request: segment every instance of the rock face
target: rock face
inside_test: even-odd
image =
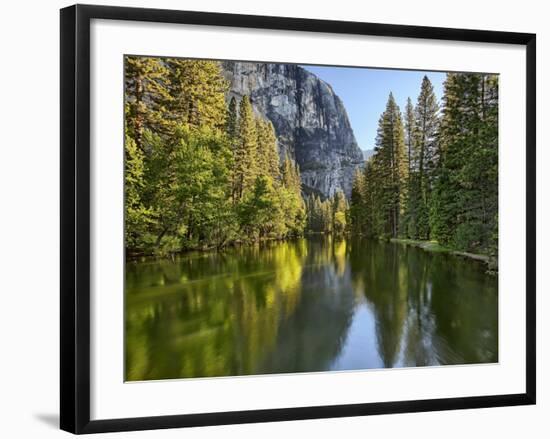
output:
[[[363,164],[363,154],[358,146],[343,103],[328,84],[300,66],[287,64],[256,63],[227,61],[222,63],[225,78],[231,83],[229,97],[234,96],[239,99],[244,95],[248,95],[256,112],[272,122],[276,131],[281,159],[287,153],[296,160],[300,168],[304,190],[331,196],[340,188],[349,197],[355,169]]]

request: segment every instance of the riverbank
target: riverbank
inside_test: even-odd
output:
[[[498,270],[497,261],[493,258],[487,255],[460,251],[440,245],[437,241],[429,241],[395,238],[391,238],[390,242],[416,247],[429,252],[444,253],[468,259],[479,261],[485,263],[490,273],[496,273]]]
[[[205,244],[187,247],[169,251],[158,249],[146,252],[142,251],[137,251],[130,249],[125,249],[125,256],[127,261],[134,261],[148,258],[161,259],[172,259],[176,257],[192,253],[207,253],[216,252],[220,253],[229,250],[242,247],[251,247],[261,245],[268,245],[272,243],[277,243],[295,240],[304,237],[301,235],[296,236],[276,237],[264,237],[252,239],[239,239],[228,241],[222,244]]]
[[[330,232],[320,232],[306,231],[302,234],[280,237],[268,237],[266,236],[247,239],[237,239],[225,242],[221,244],[204,244],[192,246],[188,246],[180,249],[169,251],[161,249],[151,250],[147,252],[130,249],[125,249],[126,261],[132,261],[147,258],[165,258],[169,259],[189,253],[198,252],[221,252],[236,248],[261,245],[268,245],[271,243],[277,243],[296,240],[297,239],[312,237],[323,237],[330,236],[337,239],[344,239],[349,234],[337,234]]]

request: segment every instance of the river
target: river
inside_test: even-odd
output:
[[[126,263],[125,319],[125,364],[127,381],[143,380],[345,370],[482,363],[498,362],[498,297],[497,278],[486,274],[482,263],[444,254],[430,253],[418,248],[352,237],[340,241],[326,236],[236,248],[221,252],[190,252],[173,260],[152,260]]]

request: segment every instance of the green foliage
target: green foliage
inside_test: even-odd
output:
[[[406,226],[403,231],[406,236],[417,239],[430,239],[430,208],[429,203],[440,160],[440,146],[438,142],[439,122],[439,106],[431,83],[428,78],[424,76],[414,112],[412,115],[410,99],[407,106],[407,134],[409,150],[411,161],[410,165],[409,192],[405,214]]]
[[[347,225],[347,220],[348,204],[345,197],[344,193],[340,190],[335,193],[335,194],[332,200],[332,230],[334,234],[338,235],[342,235],[346,231]]]
[[[234,153],[233,188],[233,197],[235,201],[241,201],[246,194],[246,192],[252,188],[258,174],[257,164],[258,166],[257,141],[256,124],[254,118],[253,111],[248,96],[244,96],[241,101],[239,107],[238,136]]]
[[[361,223],[353,225],[352,229],[368,236],[388,237],[397,237],[404,227],[403,223],[405,203],[407,199],[409,171],[409,163],[405,146],[405,138],[404,127],[400,110],[390,92],[385,112],[380,116],[376,141],[375,154],[366,163],[363,175],[356,174],[353,185],[351,218]]]
[[[346,217],[345,212],[341,211],[339,211],[334,213],[333,222],[333,232],[337,235],[342,235],[344,232],[346,228]]]
[[[405,142],[407,154],[409,175],[411,174],[413,167],[414,162],[413,159],[415,151],[415,142],[417,134],[416,123],[413,104],[409,96],[405,109],[404,123],[405,133]]]
[[[480,74],[449,74],[445,83],[444,107],[441,122],[442,168],[445,172],[436,184],[437,190],[432,200],[431,222],[435,224],[446,222],[448,228],[434,230],[434,237],[445,244],[452,245],[462,250],[496,254],[495,240],[498,235],[498,77],[494,75]]]
[[[338,236],[343,234],[347,231],[348,227],[349,209],[347,201],[343,192],[337,191],[334,196],[323,201],[317,196],[309,196],[306,202],[307,222],[307,230],[312,233],[333,233]]]
[[[430,207],[429,224],[432,236],[437,238],[439,241],[448,245],[453,241],[453,234],[457,227],[456,218],[456,198],[457,192],[447,190],[450,186],[450,173],[448,167],[442,167],[439,177],[435,185],[430,202]]]
[[[228,200],[230,151],[225,136],[218,131],[207,127],[195,129],[182,125],[175,128],[174,135],[168,140],[151,134],[151,148],[154,152],[151,157],[151,163],[149,177],[150,202],[157,220],[151,230],[157,235],[154,247],[162,247],[164,241],[176,238],[178,243],[171,246],[179,249],[207,245],[221,245],[229,238],[232,231],[231,216],[227,214]]]
[[[356,234],[366,234],[365,226],[366,226],[367,211],[365,191],[365,174],[358,169],[355,173],[353,181],[350,201],[349,218],[351,225],[351,231]]]
[[[454,247],[460,250],[475,250],[482,241],[483,239],[483,224],[480,222],[471,222],[459,224],[453,234],[453,238],[452,243]]]
[[[229,138],[233,141],[238,138],[238,122],[237,103],[237,99],[233,96],[230,101],[228,108],[227,119],[226,124],[226,131]]]
[[[281,172],[277,144],[277,140],[274,128],[271,122],[256,117],[257,149],[259,169],[268,173],[274,181],[278,183],[281,178]]]
[[[165,256],[188,249],[222,247],[236,242],[275,239],[301,235],[305,226],[305,205],[301,195],[301,181],[298,167],[289,156],[280,166],[275,130],[271,123],[255,116],[248,96],[244,96],[239,103],[233,97],[226,106],[225,97],[227,86],[217,62],[174,59],[126,57],[126,127],[125,156],[126,249],[129,254],[154,254]]]
[[[145,129],[159,131],[164,129],[164,123],[165,104],[170,98],[167,80],[168,71],[160,60],[156,58],[133,56],[126,56],[125,61],[125,119],[127,135],[134,141],[138,149],[143,149],[142,138]]]
[[[170,98],[168,100],[166,106],[168,111],[164,116],[165,121],[171,121],[176,124],[184,124],[194,127],[208,126],[212,128],[223,129],[226,125],[226,111],[225,94],[228,89],[228,84],[221,74],[221,69],[218,62],[205,60],[190,60],[174,58],[169,58],[162,61],[167,68],[167,79]]]
[[[375,155],[366,164],[363,172],[355,175],[352,191],[350,214],[352,231],[374,237],[400,237],[422,240],[434,239],[443,245],[464,251],[489,254],[496,262],[498,235],[498,76],[485,74],[453,74],[447,75],[441,112],[429,79],[424,77],[414,112],[409,98],[405,111],[404,138],[406,158],[402,159],[401,146],[402,142],[400,116],[391,94],[386,110],[380,118]],[[402,169],[407,162],[407,173]]]
[[[281,176],[282,188],[280,191],[280,197],[281,203],[284,213],[286,229],[291,236],[298,236],[302,234],[305,226],[306,218],[306,207],[301,194],[301,181],[300,172],[296,163],[287,155],[283,163]]]
[[[257,239],[265,237],[276,237],[281,236],[284,232],[283,211],[273,184],[273,180],[268,176],[258,176],[252,190],[240,206],[241,225],[247,236]]]
[[[441,112],[429,79],[424,77],[415,108],[408,99],[404,119],[391,93],[379,121],[375,153],[355,175],[349,207],[343,193],[338,192],[325,201],[316,196],[302,198],[300,171],[292,157],[286,155],[280,164],[276,133],[272,124],[255,115],[249,97],[244,95],[239,103],[233,96],[226,105],[228,87],[218,62],[164,58],[128,56],[125,63],[125,231],[126,249],[129,254],[169,254],[192,248],[222,247],[236,242],[299,236],[306,230],[310,232],[342,234],[349,230],[367,236],[389,238],[433,239],[448,247],[487,253],[496,261],[498,241],[498,76],[485,74],[447,74]]]
[[[126,158],[125,164],[125,238],[127,246],[143,252],[141,244],[142,237],[147,234],[147,227],[151,220],[151,211],[144,206],[141,198],[141,194],[144,186],[144,154],[137,146],[134,140],[126,134],[125,149]]]

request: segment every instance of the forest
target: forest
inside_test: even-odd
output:
[[[211,61],[127,56],[125,70],[125,240],[127,255],[167,255],[190,249],[221,248],[232,244],[300,236],[304,233],[307,221],[306,204],[302,196],[300,173],[295,161],[287,155],[280,161],[275,132],[271,123],[254,114],[249,98],[245,96],[238,102],[234,97],[226,104],[228,86],[221,73],[219,63]],[[345,198],[340,192],[333,202],[324,201],[324,212],[334,204],[336,230],[343,232],[345,228]],[[333,213],[331,207],[328,216],[332,224]],[[328,224],[323,220],[323,230]]]
[[[416,105],[409,99],[403,116],[391,93],[379,123],[375,153],[356,173],[350,200],[340,190],[330,198],[303,193],[299,167],[291,155],[278,150],[276,133],[270,121],[256,114],[248,96],[228,99],[228,86],[217,61],[127,56],[125,62],[125,237],[127,255],[170,255],[187,250],[221,248],[241,243],[294,238],[310,233],[342,235],[350,233],[380,239],[402,238],[418,240],[434,240],[447,247],[496,256],[498,227],[498,76],[483,74],[447,74],[442,102],[438,103],[429,80],[424,77]]]
[[[445,81],[442,103],[438,103],[430,80],[424,76],[416,105],[409,98],[403,115],[390,92],[385,110],[379,120],[375,153],[355,175],[351,198],[350,216],[352,231],[370,237],[435,241],[448,248],[487,255],[496,260],[498,242],[498,76],[485,74],[448,73]]]

